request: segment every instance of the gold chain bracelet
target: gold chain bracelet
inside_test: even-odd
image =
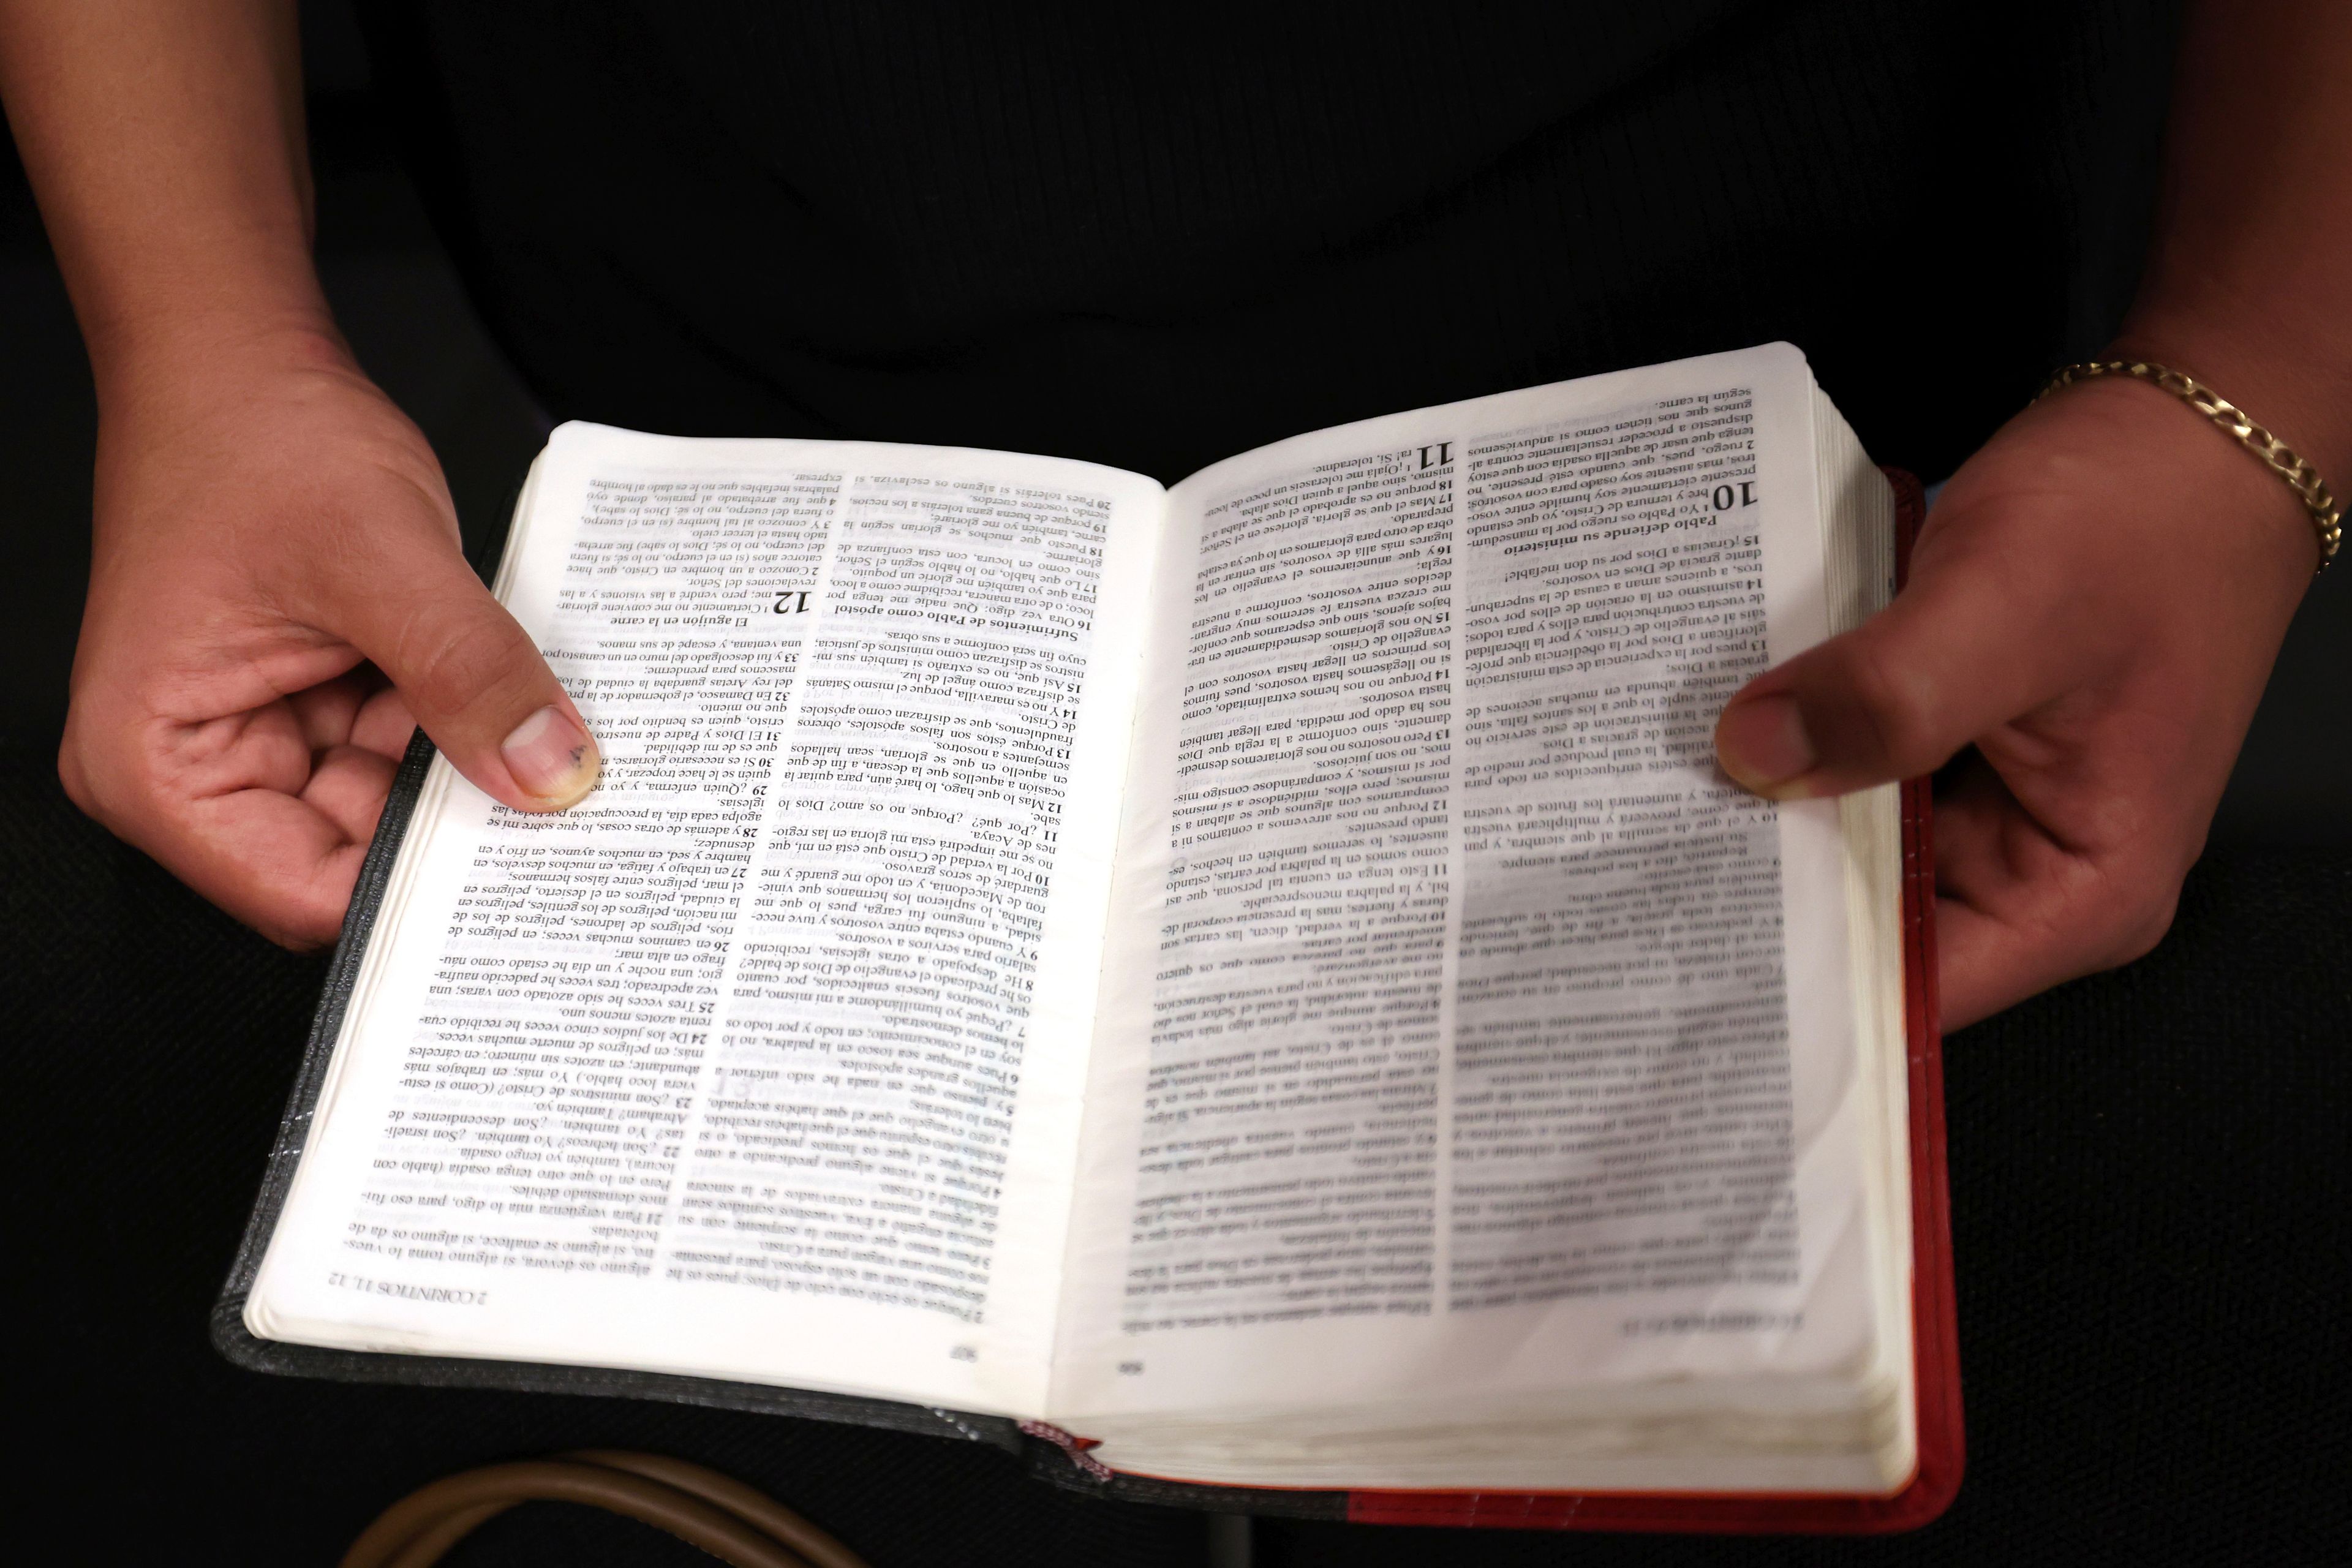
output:
[[[2321,553],[2317,572],[2324,572],[2337,553],[2342,535],[2342,509],[2315,468],[2265,427],[2214,391],[2183,372],[2149,362],[2116,360],[2069,364],[2055,371],[2035,398],[2036,403],[2074,382],[2120,374],[2147,382],[2179,398],[2238,440],[2290,487],[2312,520]]]

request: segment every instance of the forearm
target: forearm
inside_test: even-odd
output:
[[[2182,41],[2168,142],[2163,196],[2142,289],[2117,345],[2121,351],[2164,361],[2199,376],[2273,427],[2341,490],[2352,484],[2352,121],[2344,111],[2340,83],[2352,60],[2352,7],[2335,0],[2192,0]]]
[[[310,187],[305,145],[294,0],[0,0],[0,91],[93,360],[102,396],[156,357],[194,356],[272,334],[331,336],[331,325],[310,260]]]

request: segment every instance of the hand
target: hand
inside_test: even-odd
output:
[[[1906,589],[1872,621],[1756,679],[1728,703],[1716,731],[1718,757],[1734,780],[1777,799],[1833,795],[1937,771],[1965,749],[1967,758],[1938,781],[1935,826],[1941,1000],[1948,1026],[1962,1026],[2055,984],[2145,954],[2168,930],[2184,875],[2196,858],[2289,620],[2318,562],[2312,526],[2284,484],[2192,410],[2151,385],[2118,380],[2077,384],[2017,416],[1951,479],[1918,537]]]
[[[92,580],[77,655],[59,773],[74,802],[236,917],[298,949],[333,941],[401,754],[419,721],[464,775],[505,804],[525,810],[560,809],[593,786],[599,756],[577,712],[524,633],[467,566],[446,485],[424,437],[323,331],[299,330],[151,353],[134,373],[102,382]]]

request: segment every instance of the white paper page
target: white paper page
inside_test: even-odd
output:
[[[247,1313],[256,1332],[310,1342],[642,1367],[1034,1414],[1045,1386],[1109,872],[1161,491],[1149,479],[1087,464],[994,453],[848,443],[680,440],[567,425],[534,469],[500,589],[585,714],[607,760],[599,790],[569,814],[534,818],[499,807],[438,762],[411,830],[308,1147]]]
[[[1486,1405],[1662,1377],[1817,1371],[1878,1359],[1866,1265],[1842,843],[1833,803],[1770,807],[1729,787],[1711,761],[1715,712],[1746,678],[1824,635],[1810,374],[1794,348],[1775,345],[1365,422],[1277,444],[1203,471],[1173,490],[1107,978],[1054,1409],[1076,1425],[1162,1410],[1273,1410],[1435,1395]]]

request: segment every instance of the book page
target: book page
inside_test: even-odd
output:
[[[1085,1433],[1117,1432],[1122,1413],[1282,1410],[1431,1398],[1559,1409],[1561,1390],[1877,1367],[1888,1352],[1870,1286],[1862,1119],[1875,1086],[1857,1080],[1843,843],[1834,803],[1774,806],[1737,791],[1714,767],[1711,728],[1724,700],[1751,676],[1825,634],[1811,375],[1795,349],[1776,345],[1370,421],[1282,443],[1209,468],[1173,490],[1096,1064],[1055,1410]]]
[[[1163,495],[1150,480],[1089,465],[993,453],[839,443],[677,440],[567,425],[534,469],[499,587],[587,718],[606,759],[599,789],[572,812],[536,817],[500,807],[438,762],[406,840],[304,1157],[247,1315],[256,1333],[310,1342],[642,1367],[1034,1414],[1044,1392],[1148,580]]]

